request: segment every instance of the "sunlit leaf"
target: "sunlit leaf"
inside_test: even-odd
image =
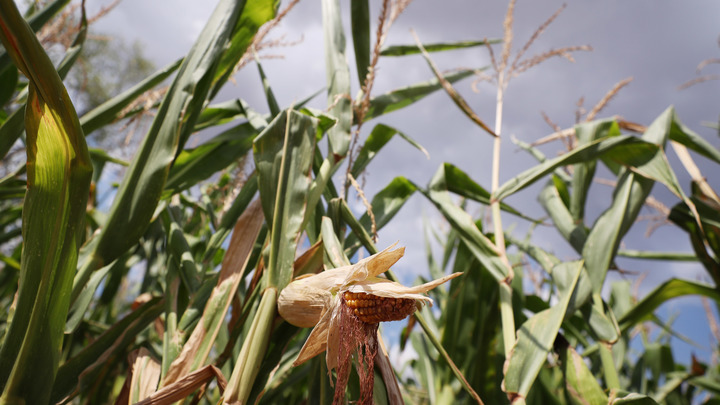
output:
[[[491,40],[469,41],[463,41],[443,43],[422,44],[427,52],[437,52],[469,48],[494,44],[501,43],[501,39],[489,39]],[[383,48],[381,51],[381,56],[404,56],[422,53],[417,45],[394,45]]]

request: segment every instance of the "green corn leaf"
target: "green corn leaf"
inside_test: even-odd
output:
[[[207,265],[212,259],[225,240],[230,234],[238,219],[245,210],[256,193],[258,189],[257,176],[254,172],[247,180],[241,189],[230,208],[227,210],[221,219],[219,225],[207,244],[206,251],[203,257],[203,264]]]
[[[20,137],[24,129],[24,108],[17,108],[0,126],[0,157],[5,157],[11,148]]]
[[[444,163],[444,172],[446,185],[449,191],[471,200],[478,202],[485,205],[490,205],[491,195],[487,190],[474,181],[464,172],[457,167],[449,163]],[[501,202],[500,206],[502,210],[513,214],[533,222],[539,222],[536,220],[528,217],[507,204]]]
[[[392,219],[412,195],[416,190],[416,186],[404,177],[396,177],[384,188],[373,197],[371,204],[377,230],[379,230],[389,223]],[[359,224],[367,233],[371,232],[372,222],[367,212],[358,219]],[[352,247],[359,239],[356,231],[346,237],[345,244],[346,247]]]
[[[263,214],[270,230],[270,246],[265,287],[260,303],[238,357],[223,398],[223,404],[245,403],[250,395],[267,349],[276,312],[277,294],[291,281],[297,244],[301,232],[310,184],[309,180],[318,123],[317,119],[292,110],[287,110],[280,113],[255,140],[253,149],[258,175],[259,188]]]
[[[51,403],[56,403],[69,396],[73,397],[80,391],[84,391],[82,387],[96,383],[96,376],[106,366],[108,361],[134,342],[137,335],[156,319],[163,311],[165,304],[164,299],[155,297],[146,302],[116,323],[87,346],[64,363],[58,370],[58,375],[52,388]]]
[[[210,92],[210,99],[214,99],[222,87],[232,75],[238,63],[242,57],[247,51],[253,40],[258,30],[261,26],[275,17],[279,1],[275,0],[259,0],[249,1],[241,0],[239,5],[242,12],[232,28],[231,35],[226,41],[224,45],[225,50],[222,56],[216,63],[218,65],[212,80],[212,88]]]
[[[637,216],[654,184],[653,180],[637,174],[631,170],[624,170],[620,175],[611,206],[597,219],[590,232],[583,248],[583,258],[595,292],[600,292],[608,269],[617,251],[623,236],[634,223]],[[652,166],[652,162],[663,161],[658,155],[658,147],[664,145],[669,136],[671,119],[675,111],[670,107],[650,125],[643,136],[643,142],[636,142],[623,145],[608,153],[608,158],[641,169]],[[655,152],[650,152],[650,156],[641,154],[638,150],[651,150],[655,148]],[[627,147],[639,153],[623,153]],[[617,139],[621,137],[617,136],[610,139]]]
[[[0,157],[4,157],[12,146],[21,135],[24,128],[23,120],[25,109],[25,105],[20,105],[0,127]],[[87,22],[83,8],[81,23],[79,32],[66,52],[63,58],[58,65],[57,72],[61,79],[63,80],[79,56],[86,38]],[[65,6],[68,1],[63,1],[62,4],[55,2],[56,11]],[[28,89],[26,87],[16,99],[23,99]],[[17,76],[17,68],[11,67],[6,71],[15,71],[15,76]],[[13,83],[12,92],[15,90]],[[0,67],[0,72],[4,69]],[[1,55],[0,59],[4,59]]]
[[[328,133],[329,150],[327,156],[332,156],[336,162],[344,158],[348,151],[350,143],[350,131],[353,120],[352,104],[350,98],[350,75],[345,53],[346,42],[341,17],[339,0],[322,0],[322,10],[325,50],[326,76],[328,91],[328,106],[332,106],[329,113],[339,121]]]
[[[16,87],[18,83],[19,76],[19,72],[17,68],[13,65],[9,64],[5,70],[0,71],[0,106],[5,106],[11,99],[16,90]],[[4,121],[0,121],[0,125],[2,125]]]
[[[588,368],[583,358],[568,343],[562,336],[558,336],[555,342],[555,350],[559,353],[562,370],[571,404],[576,405],[604,405],[608,403],[608,398],[598,383],[596,378]]]
[[[362,245],[367,249],[370,254],[374,254],[378,252],[374,244],[373,238],[366,229],[366,228],[361,225],[350,209],[345,200],[338,198],[332,199],[328,205],[328,213],[333,220],[333,223],[336,227],[336,233],[340,234],[343,232],[339,225],[343,222],[347,224]],[[353,256],[349,253],[355,253],[351,250],[347,255]]]
[[[554,306],[533,316],[521,325],[517,333],[518,338],[513,348],[508,362],[504,380],[504,391],[511,397],[526,398],[529,391],[547,357],[547,355],[552,348],[560,327],[567,311],[574,290],[582,270],[582,263],[574,262],[560,264],[553,272],[558,284],[560,299]]]
[[[499,283],[506,278],[508,273],[508,268],[503,262],[497,249],[492,241],[480,231],[470,215],[452,202],[450,196],[445,178],[443,164],[431,181],[427,190],[420,189],[421,193],[434,204],[483,266],[491,273]]]
[[[168,218],[165,225],[167,236],[167,249],[170,260],[173,260],[178,271],[180,278],[188,292],[194,295],[201,283],[202,275],[194,259],[187,239],[180,225]]]
[[[227,130],[216,136],[205,143],[193,149],[185,149],[179,154],[170,170],[163,195],[166,198],[172,195],[188,189],[218,172],[225,169],[243,157],[250,151],[253,141],[257,135],[257,131],[248,123],[244,123]]]
[[[423,44],[423,46],[427,52],[439,52],[452,50],[463,49],[500,43],[503,41],[499,39],[491,39],[489,40],[484,40],[462,41],[442,43]],[[396,45],[383,48],[380,54],[383,56],[404,56],[418,54],[422,53],[417,45]]]
[[[266,75],[263,68],[259,58],[253,49],[255,60],[261,80],[270,112],[271,117],[275,117],[280,111],[278,104],[271,87],[269,80]]]
[[[512,138],[512,142],[522,149],[528,152],[532,156],[540,163],[544,163],[547,159],[544,153],[543,153],[536,147],[528,143],[522,141],[516,138]],[[570,176],[561,168],[556,168],[553,172],[554,176],[556,176],[565,183],[569,183],[572,181]]]
[[[618,256],[629,258],[653,260],[672,261],[698,261],[697,256],[691,253],[675,252],[649,251],[643,251],[624,249],[626,250],[619,250],[617,253]]]
[[[424,153],[429,160],[429,154],[421,145],[408,136],[396,129],[383,124],[376,125],[368,136],[353,163],[351,174],[356,178],[361,174],[379,151],[396,135],[402,138],[417,149]]]
[[[370,59],[370,40],[370,21],[369,0],[358,0],[351,2],[351,28],[355,58],[358,77],[359,86],[363,87],[368,72],[368,68],[371,62]]]
[[[121,273],[123,267],[127,269],[126,264],[129,258],[124,255],[108,265],[100,269],[94,273],[71,307],[65,329],[65,333],[70,333],[77,327],[82,320],[85,312],[92,302],[95,297],[95,292],[100,284],[110,272],[117,273]]]
[[[227,405],[241,403],[246,403],[252,391],[270,340],[272,326],[276,315],[277,289],[268,287],[263,294],[259,306],[237,359],[233,372],[224,393],[222,405]]]
[[[23,248],[19,287],[15,309],[0,350],[0,402],[46,403],[50,396],[60,357],[65,319],[69,308],[69,290],[77,263],[78,248],[82,240],[85,211],[92,171],[92,166],[78,118],[67,92],[55,68],[30,28],[21,17],[13,1],[3,0],[0,4],[0,39],[17,67],[29,80],[28,107],[25,111],[25,124],[27,136],[27,190],[23,207]]]
[[[258,175],[258,181],[264,216],[271,231],[271,242],[268,266],[268,286],[274,287],[280,290],[290,281],[298,236],[303,219],[307,195],[310,184],[309,177],[315,141],[317,119],[305,115],[292,110],[288,110],[278,115],[255,140],[253,149]]]
[[[676,113],[672,110],[671,115],[671,120],[672,120],[669,137],[671,140],[677,142],[715,162],[720,164],[720,151],[702,137],[681,123],[677,117]]]
[[[122,110],[144,93],[161,83],[177,70],[180,67],[182,60],[178,60],[164,67],[122,93],[106,101],[85,114],[80,119],[83,130],[87,136],[96,130],[120,118],[120,114]]]
[[[720,293],[712,286],[687,280],[673,279],[662,284],[648,294],[623,316],[618,321],[621,331],[625,331],[630,328],[647,319],[659,306],[673,298],[688,295],[698,295],[707,297],[720,302]]]
[[[336,235],[334,226],[331,219],[323,216],[322,221],[321,229],[323,248],[325,252],[325,256],[329,261],[328,268],[337,268],[350,265],[351,263],[343,252],[342,244],[341,244]]]
[[[538,199],[541,204],[552,220],[557,230],[570,244],[580,254],[586,241],[588,232],[582,223],[579,224],[575,222],[568,208],[563,202],[554,182],[548,182],[539,195]]]
[[[572,190],[569,207],[572,216],[576,223],[581,224],[583,220],[586,201],[589,189],[594,177],[597,161],[593,159],[576,164],[575,163],[572,178]],[[575,126],[575,135],[578,142],[577,146],[581,147],[599,139],[620,135],[620,131],[617,123],[613,120],[601,120],[582,124]]]
[[[697,377],[689,378],[688,383],[690,384],[706,390],[717,396],[720,395],[720,383],[717,378],[713,378],[709,376],[701,376]]]
[[[495,193],[497,199],[501,200],[530,185],[552,172],[558,167],[585,162],[599,158],[605,152],[621,145],[628,144],[641,141],[631,136],[624,135],[620,135],[594,141],[556,158],[548,160],[534,167],[523,172],[501,185]]]
[[[548,274],[552,274],[552,269],[561,262],[557,257],[537,246],[525,241],[517,239],[507,232],[505,235],[506,242],[515,246],[521,251],[527,254],[537,262]]]
[[[76,298],[93,271],[112,261],[136,243],[146,229],[152,218],[164,187],[170,166],[192,130],[205,101],[219,61],[225,50],[225,46],[240,16],[244,3],[230,0],[221,0],[199,37],[182,64],[161,105],[150,129],[139,148],[117,192],[106,223],[94,243],[94,248],[87,256],[74,281],[72,298]]]
[[[388,93],[371,98],[370,102],[370,106],[364,118],[364,122],[379,116],[408,106],[434,92],[442,88],[442,86],[436,77],[431,80],[395,90]],[[476,74],[479,70],[465,69],[452,74],[445,76],[445,78],[448,82],[453,83]]]
[[[442,345],[456,362],[472,386],[480,388],[480,395],[488,401],[496,395],[496,380],[491,373],[500,373],[493,358],[498,355],[493,343],[501,327],[500,314],[498,310],[499,298],[498,283],[494,282],[490,274],[479,266],[477,260],[465,244],[459,243],[451,272],[464,272],[463,276],[453,279],[450,283],[449,296],[453,298],[447,300],[446,305],[441,306],[443,319],[440,323],[445,325],[442,334]],[[484,389],[489,383],[494,389]]]
[[[236,99],[210,105],[203,110],[198,118],[195,127],[195,132],[213,126],[222,125],[233,121],[244,116],[245,111],[242,100]]]
[[[706,267],[713,278],[718,281],[720,272],[720,264],[717,258],[720,254],[720,214],[714,204],[707,203],[703,195],[694,195],[691,199],[696,210],[697,215],[692,211],[688,205],[683,202],[676,204],[670,212],[669,219],[676,224],[682,229],[689,233],[691,241],[695,254],[702,264]],[[702,225],[702,229],[698,226],[697,221],[698,216]],[[708,247],[713,254],[714,252],[714,258],[708,251]]]

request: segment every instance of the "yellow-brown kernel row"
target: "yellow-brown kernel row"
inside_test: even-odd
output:
[[[415,300],[410,299],[382,297],[364,293],[358,293],[344,292],[344,298],[345,302],[348,307],[353,310],[353,314],[361,321],[366,323],[373,324],[381,322],[402,320],[415,311],[416,307]]]

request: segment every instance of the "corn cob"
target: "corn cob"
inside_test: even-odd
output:
[[[343,297],[346,304],[349,308],[353,310],[353,314],[361,321],[370,324],[375,324],[381,322],[402,320],[412,313],[416,310],[416,303],[414,299],[394,298],[382,297],[360,292],[354,293],[348,291],[344,293]]]

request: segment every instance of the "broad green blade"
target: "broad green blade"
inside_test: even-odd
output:
[[[266,75],[263,68],[259,58],[254,52],[255,60],[264,90],[266,98],[270,112],[271,117],[275,117],[280,111],[278,104],[271,87],[269,80]]]
[[[244,7],[244,1],[221,0],[195,43],[183,62],[161,105],[150,129],[145,137],[124,177],[113,202],[107,221],[94,242],[94,250],[88,254],[74,281],[72,298],[76,298],[93,271],[114,260],[121,254],[135,244],[146,229],[151,220],[165,184],[170,166],[189,135],[193,130],[195,122],[203,107],[219,61],[225,51],[225,47]]]
[[[442,43],[423,44],[423,46],[427,52],[438,52],[483,46],[500,43],[503,41],[499,39],[489,39],[491,40],[469,41],[462,41]],[[421,52],[420,48],[416,45],[395,45],[383,48],[380,54],[383,56],[405,56],[409,55],[420,54]]]
[[[345,52],[346,43],[340,11],[340,0],[321,0],[322,10],[325,51],[326,77],[328,92],[327,104],[332,107],[329,112],[339,121],[328,133],[329,150],[327,156],[332,156],[336,162],[344,158],[348,151],[350,143],[350,132],[353,120],[352,104],[350,98],[350,75]]]
[[[600,139],[583,146],[556,158],[548,160],[534,167],[523,172],[501,185],[495,193],[495,198],[501,200],[530,185],[554,171],[556,168],[567,165],[580,163],[599,158],[605,152],[620,145],[636,142],[643,142],[631,136],[621,135],[604,139]]]
[[[561,262],[557,257],[539,247],[528,242],[516,239],[510,234],[506,233],[505,235],[507,243],[516,246],[521,251],[527,254],[537,262],[548,274],[552,274],[552,269]]]
[[[364,122],[379,116],[408,106],[434,92],[442,88],[442,86],[436,77],[431,80],[395,90],[388,93],[371,98],[370,103],[370,107],[364,118]],[[477,70],[469,69],[464,69],[452,74],[445,76],[445,78],[448,82],[453,83],[476,74]]]
[[[14,111],[0,127],[0,157],[5,157],[12,146],[22,134],[24,127],[23,118],[26,107],[24,103]],[[86,38],[87,23],[83,8],[80,30],[58,65],[57,72],[63,80],[79,56]],[[16,91],[11,77],[1,78],[3,86],[12,84],[12,92]],[[66,5],[67,1],[56,2],[48,7],[52,6],[56,7],[55,12]],[[15,71],[15,81],[17,81],[17,68],[11,66],[5,70],[10,72]],[[16,99],[23,99],[27,90],[27,87],[20,92]],[[9,81],[5,82],[7,78]]]
[[[232,29],[231,34],[224,45],[225,50],[221,58],[215,64],[217,67],[212,80],[212,88],[209,99],[214,99],[222,87],[233,74],[238,63],[242,57],[247,51],[253,40],[258,30],[261,26],[275,17],[279,1],[277,0],[255,0],[247,2],[243,0],[238,1],[242,13]]]
[[[198,118],[195,127],[195,131],[199,131],[208,127],[226,124],[244,116],[245,111],[241,101],[239,100],[230,100],[223,102],[210,105],[203,110]]]
[[[705,203],[703,195],[695,195],[691,199],[697,211],[697,215],[684,203],[678,203],[670,212],[669,219],[682,229],[689,233],[691,243],[696,256],[700,262],[704,265],[713,279],[717,282],[720,278],[720,263],[717,258],[720,257],[720,213],[717,209],[714,204]],[[697,223],[699,217],[702,224],[702,230]]]
[[[25,125],[27,137],[27,190],[23,207],[23,247],[19,285],[14,311],[0,351],[0,402],[17,403],[47,403],[49,398],[61,354],[64,324],[70,303],[68,294],[77,264],[78,249],[84,233],[83,223],[92,172],[92,167],[82,131],[75,110],[59,75],[29,26],[25,23],[12,0],[1,0],[0,5],[0,39],[17,67],[29,80],[28,107],[25,111]]]
[[[618,183],[611,206],[599,217],[588,235],[582,252],[587,270],[592,282],[593,288],[596,292],[600,292],[609,267],[621,242],[622,238],[633,223],[651,190],[654,182],[643,177],[626,172]]]
[[[503,262],[497,249],[493,242],[480,231],[470,215],[452,202],[445,179],[444,166],[441,166],[431,181],[427,190],[420,190],[438,209],[479,261],[493,276],[499,283],[508,276],[508,268]]]
[[[720,164],[720,151],[702,137],[681,123],[673,110],[672,113],[672,122],[669,136],[671,140],[677,142],[715,162]]]
[[[643,321],[647,320],[658,307],[664,303],[674,298],[687,295],[699,295],[708,297],[720,303],[720,292],[714,287],[709,285],[686,280],[672,279],[662,284],[644,297],[628,312],[618,320],[621,331],[625,331]]]
[[[379,151],[396,135],[398,135],[424,154],[429,160],[429,155],[425,148],[408,136],[396,129],[383,124],[378,124],[373,129],[363,145],[353,163],[351,173],[356,179],[361,174]]]
[[[165,223],[165,228],[167,236],[167,251],[169,259],[173,261],[182,282],[189,294],[194,295],[200,286],[201,281],[203,277],[199,267],[195,262],[188,240],[181,227],[178,223],[169,219]]]
[[[538,200],[552,220],[553,223],[558,231],[570,244],[574,248],[576,252],[581,253],[587,237],[588,231],[583,223],[576,223],[568,207],[564,204],[557,188],[557,184],[549,181],[539,194]]]
[[[227,130],[216,136],[205,143],[193,149],[186,149],[180,152],[169,173],[163,196],[167,197],[188,189],[196,184],[225,169],[246,155],[249,151],[257,134],[256,130],[247,122]]]
[[[587,237],[582,253],[586,268],[590,277],[595,292],[600,292],[608,269],[617,251],[623,237],[633,224],[654,184],[653,180],[626,169],[620,174],[611,205],[596,221]],[[674,113],[671,107],[658,117],[648,128],[644,133],[642,141],[624,144],[608,152],[608,158],[614,159],[620,163],[629,164],[632,168],[641,170],[648,167],[653,167],[653,162],[664,161],[657,153],[669,137],[671,118]],[[637,153],[624,153],[627,147]],[[650,151],[643,155],[640,150]],[[610,139],[617,139],[622,137],[617,136]]]
[[[359,86],[363,87],[368,72],[368,68],[371,62],[370,57],[371,46],[370,41],[370,21],[369,0],[355,0],[350,3],[351,9],[351,27],[353,43]]]
[[[337,268],[350,265],[351,263],[343,252],[342,246],[335,233],[335,228],[331,219],[327,217],[323,217],[321,230],[323,247],[325,252],[325,256],[329,261],[327,268]]]
[[[630,258],[668,261],[698,261],[698,257],[692,253],[674,252],[652,251],[643,251],[624,249],[626,250],[619,250],[617,253],[618,256]]]
[[[518,139],[513,138],[512,141],[521,148],[531,154],[538,162],[542,163],[546,161],[547,159],[544,153],[537,148],[530,144],[522,141]],[[566,183],[571,183],[571,177],[561,168],[556,168],[553,173],[556,176],[561,180]]]
[[[286,110],[273,120],[265,130],[255,140],[253,149],[258,175],[259,190],[265,218],[271,231],[271,242],[268,266],[268,286],[280,290],[291,281],[292,274],[292,264],[295,257],[296,245],[301,231],[300,227],[303,220],[307,195],[310,184],[309,177],[315,143],[316,127],[318,123],[316,119],[292,110]]]
[[[272,326],[276,315],[277,289],[268,287],[263,293],[262,298],[245,341],[239,354],[234,369],[223,396],[223,405],[231,405],[245,403],[250,395],[267,349],[270,339]]]
[[[270,230],[270,249],[262,298],[240,352],[223,398],[223,404],[245,403],[250,395],[267,349],[276,312],[276,302],[279,292],[291,281],[296,249],[301,232],[310,184],[310,173],[318,123],[317,119],[292,110],[287,110],[280,113],[255,140],[253,150],[257,169],[260,195],[264,216]]]
[[[567,311],[568,307],[583,266],[581,262],[569,262],[561,264],[553,270],[553,275],[558,285],[560,299],[554,306],[533,316],[521,325],[517,333],[518,337],[509,359],[506,360],[507,364],[504,381],[504,390],[510,398],[518,397],[526,398],[529,391],[547,357],[552,347]]]
[[[582,162],[574,165],[572,177],[572,190],[569,208],[575,222],[579,225],[583,224],[585,205],[589,189],[594,177],[597,160],[592,160]],[[577,141],[577,146],[581,147],[599,139],[620,135],[620,131],[617,123],[613,120],[601,120],[582,124],[575,126],[575,134]]]
[[[480,395],[489,403],[497,397],[497,389],[499,378],[502,374],[502,369],[498,365],[496,360],[500,355],[494,342],[500,330],[501,318],[498,310],[499,302],[498,284],[493,280],[492,276],[479,265],[477,260],[465,244],[461,242],[458,246],[451,272],[464,272],[463,276],[454,279],[450,282],[449,297],[444,304],[438,304],[442,310],[440,323],[444,326],[441,343],[455,361],[472,386],[477,388]]]
[[[444,172],[446,185],[449,191],[469,199],[490,206],[491,194],[487,190],[471,179],[469,175],[450,163],[444,163]],[[507,204],[500,202],[500,206],[502,210],[513,214],[530,221],[539,222],[536,220],[526,216],[517,210]]]
[[[555,348],[560,354],[560,361],[571,405],[607,405],[608,399],[602,388],[598,383],[596,378],[588,368],[584,360],[573,347],[569,346],[568,342],[563,338],[558,336],[555,344]]]
[[[8,64],[6,68],[0,72],[0,106],[4,106],[9,103],[16,90],[16,86],[18,85],[19,73],[18,69],[14,65]],[[4,123],[4,118],[0,121],[0,125]]]

